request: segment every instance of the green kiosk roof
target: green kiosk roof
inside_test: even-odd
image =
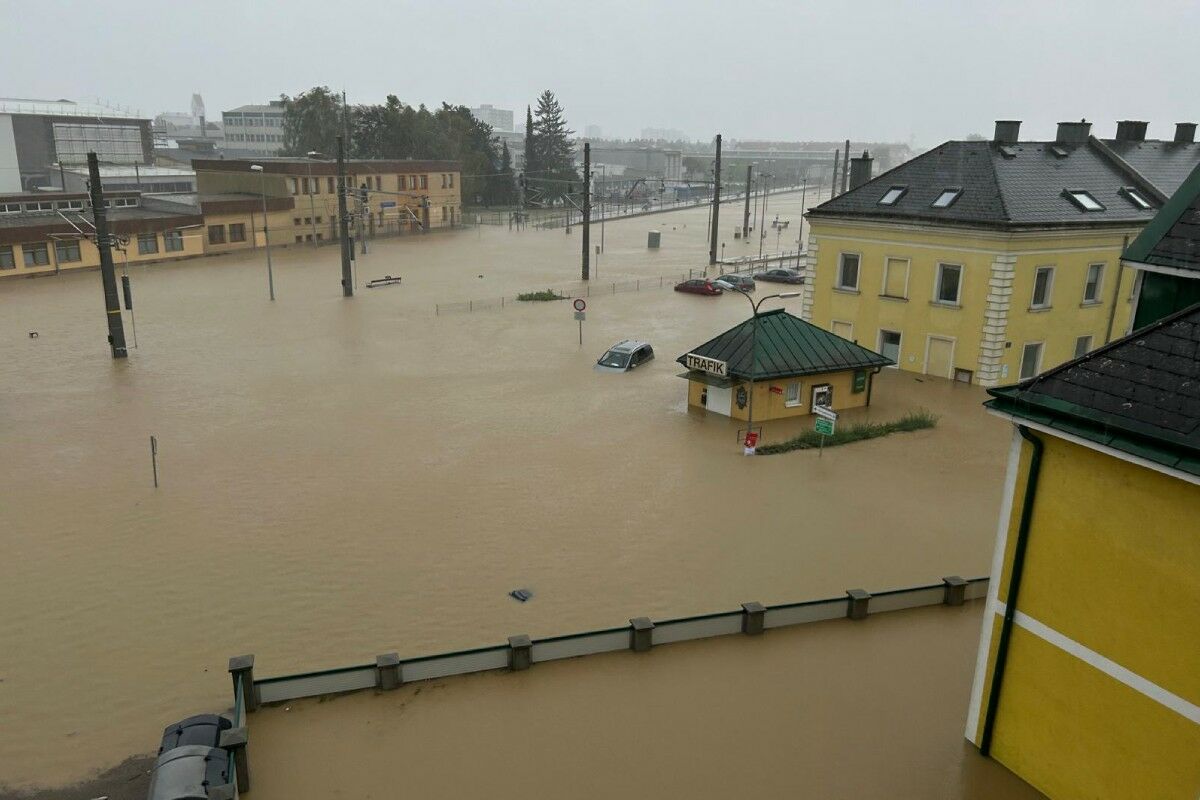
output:
[[[875,352],[809,323],[780,309],[758,313],[756,331],[753,317],[677,358],[678,363],[688,366],[687,356],[691,355],[726,363],[728,377],[759,380],[889,366],[895,362]],[[751,341],[755,343],[753,363],[751,357]]]

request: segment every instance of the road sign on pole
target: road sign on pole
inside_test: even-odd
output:
[[[744,455],[750,456],[756,454],[756,448],[759,437],[759,433],[752,430],[747,432],[744,441]]]
[[[817,405],[813,407],[813,413],[819,418],[836,421],[838,417],[838,413],[825,406]]]
[[[832,436],[835,432],[836,421],[828,418],[818,416],[815,420],[815,431],[824,436]]]
[[[574,313],[575,320],[577,320],[579,328],[579,344],[582,348],[582,324],[586,317],[586,312],[583,310],[577,310]],[[575,304],[577,309],[581,303],[585,305],[583,300],[576,299]]]

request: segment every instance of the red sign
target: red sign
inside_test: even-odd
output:
[[[759,437],[758,433],[754,431],[751,431],[746,434],[744,445],[747,448],[751,449],[755,448]]]
[[[771,385],[769,391],[773,394],[783,394],[783,389],[782,387]]]

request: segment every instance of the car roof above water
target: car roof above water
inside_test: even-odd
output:
[[[610,348],[610,352],[630,353],[635,351],[641,347],[647,345],[649,342],[638,340],[622,340]]]

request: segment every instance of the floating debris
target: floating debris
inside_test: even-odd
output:
[[[516,589],[509,592],[509,596],[521,602],[525,602],[530,599],[533,595],[532,591],[526,588],[519,588],[521,589]]]
[[[39,333],[36,331],[30,331],[28,334],[29,338],[33,339],[39,337]]]

